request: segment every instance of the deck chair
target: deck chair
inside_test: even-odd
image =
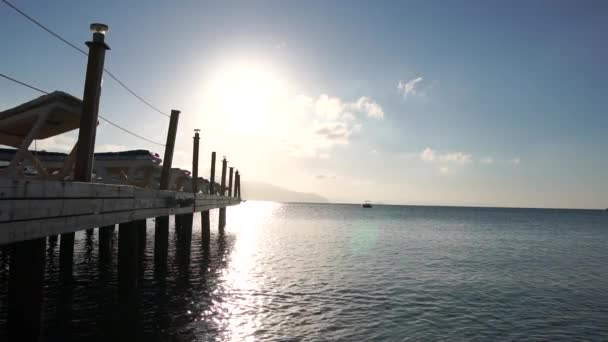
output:
[[[54,174],[49,174],[38,158],[37,158],[28,150],[34,139],[44,139],[65,133],[79,128],[82,105],[82,101],[64,92],[57,91],[37,98],[13,108],[0,112],[0,144],[18,148],[10,163],[4,170],[0,171],[0,175],[12,177],[23,177],[24,161],[28,160],[36,170],[40,178],[53,179],[62,179],[70,174],[75,163],[76,143],[65,160],[62,169]]]

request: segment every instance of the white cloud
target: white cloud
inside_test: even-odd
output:
[[[520,158],[514,158],[512,159],[511,159],[508,161],[512,164],[516,166],[520,164],[521,162]]]
[[[462,152],[452,152],[441,154],[431,148],[427,147],[419,154],[419,158],[424,161],[429,162],[444,162],[451,163],[464,164],[468,163],[472,161],[472,155]]]
[[[303,95],[296,96],[295,101],[284,111],[296,113],[301,120],[300,124],[293,124],[292,130],[286,130],[282,141],[291,156],[312,158],[317,157],[322,159],[329,158],[328,150],[337,145],[349,145],[352,135],[359,134],[363,129],[363,125],[360,120],[363,116],[382,120],[384,113],[382,107],[377,103],[367,96],[363,96],[355,101],[345,101],[339,98],[323,94],[316,99]]]
[[[413,79],[404,81],[399,80],[397,87],[401,94],[403,95],[404,99],[406,99],[411,96],[415,96],[419,94],[419,90],[417,88],[419,83],[423,81],[423,77],[418,77]]]
[[[384,119],[384,113],[382,107],[371,99],[369,97],[363,96],[358,99],[351,107],[352,107],[356,110],[365,114],[369,117],[377,119]]]
[[[327,95],[323,94],[315,101],[315,114],[319,117],[323,119],[330,120],[336,120],[343,114],[344,106],[339,98],[331,97]]]
[[[439,159],[442,161],[449,162],[453,162],[461,164],[469,163],[472,159],[472,155],[463,153],[464,152],[456,152],[454,153],[448,153],[440,156]]]
[[[490,157],[486,157],[481,159],[481,163],[486,164],[492,164],[494,163],[494,159]]]
[[[42,140],[37,140],[35,144],[33,142],[30,146],[30,149],[36,148],[39,151],[59,152],[68,153],[70,152],[76,143],[77,139],[71,136],[67,135],[58,135]]]

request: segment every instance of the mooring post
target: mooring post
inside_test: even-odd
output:
[[[140,232],[138,229],[142,224],[140,220],[119,224],[118,268],[118,283],[119,305],[120,308],[116,317],[119,329],[124,336],[125,340],[135,340],[136,328],[139,319],[138,304],[139,300],[138,287],[140,250],[138,245]]]
[[[166,143],[159,187],[160,190],[166,190],[169,188],[170,172],[172,165],[172,161],[179,118],[180,111],[176,110],[172,110],[171,113],[169,126]],[[155,261],[158,262],[165,263],[167,259],[168,251],[169,221],[169,216],[163,216],[155,218]]]
[[[76,161],[74,169],[74,180],[81,182],[90,182],[93,169],[93,162],[97,122],[102,80],[106,50],[109,50],[109,46],[105,42],[105,34],[108,30],[108,26],[104,24],[95,23],[90,25],[90,28],[93,33],[92,40],[85,43],[89,48],[88,59],[82,105],[82,113],[80,118],[80,122],[76,154]],[[74,232],[61,234],[60,245],[60,273],[66,275],[67,279],[71,280],[73,258]]]
[[[235,174],[235,184],[234,197],[239,198],[240,198],[240,174],[238,170],[237,170]]]
[[[119,224],[119,237],[118,260],[118,278],[119,296],[120,300],[127,299],[132,295],[136,294],[138,274],[138,261],[140,252],[139,248],[138,237],[139,233],[138,228],[142,226],[140,221],[133,221]]]
[[[198,176],[199,154],[199,145],[200,137],[199,135],[200,129],[194,129],[195,134],[193,138],[193,144],[192,179],[192,192],[196,194],[199,191],[198,186]]]
[[[217,193],[217,189],[215,189],[215,172],[216,156],[216,152],[212,152],[211,159],[210,181],[209,188],[209,193],[213,195]]]
[[[42,322],[42,314],[43,293],[46,237],[37,239],[15,243],[12,257],[10,258],[9,275],[8,315],[7,319],[8,329],[8,341],[39,341],[40,337]]]
[[[232,197],[233,187],[233,175],[234,167],[229,167],[229,176],[228,195],[226,196],[231,197]]]
[[[93,31],[93,40],[85,43],[89,48],[88,60],[82,106],[82,114],[80,118],[80,123],[76,155],[76,162],[74,172],[74,180],[84,182],[90,182],[93,169],[94,150],[96,134],[96,129],[98,122],[98,113],[101,91],[101,87],[106,50],[109,50],[109,46],[105,42],[105,34],[108,30],[108,25],[95,23],[90,25],[91,31]]]
[[[224,196],[226,192],[226,177],[227,165],[227,161],[225,157],[223,157],[222,164],[220,191],[221,196]],[[225,228],[226,222],[226,208],[224,207],[219,209],[219,217],[218,228],[221,229]]]
[[[203,241],[208,241],[210,238],[210,214],[209,210],[201,211],[201,219],[202,237]],[[216,156],[216,152],[212,152],[211,157],[210,180],[209,178],[208,194],[214,194],[215,192],[214,186],[215,180],[215,172]]]
[[[98,231],[99,249],[99,258],[105,260],[111,260],[111,252],[112,250],[111,243],[114,225],[99,227]]]

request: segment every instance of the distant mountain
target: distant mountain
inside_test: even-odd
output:
[[[328,203],[327,199],[319,195],[312,193],[305,193],[293,191],[270,184],[259,182],[243,182],[242,187],[242,198],[249,200],[263,200],[281,202],[298,202],[321,203]]]

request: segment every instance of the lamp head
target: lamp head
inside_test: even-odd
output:
[[[93,23],[90,25],[90,29],[92,33],[99,33],[105,35],[109,30],[109,26],[105,24],[101,23]]]

